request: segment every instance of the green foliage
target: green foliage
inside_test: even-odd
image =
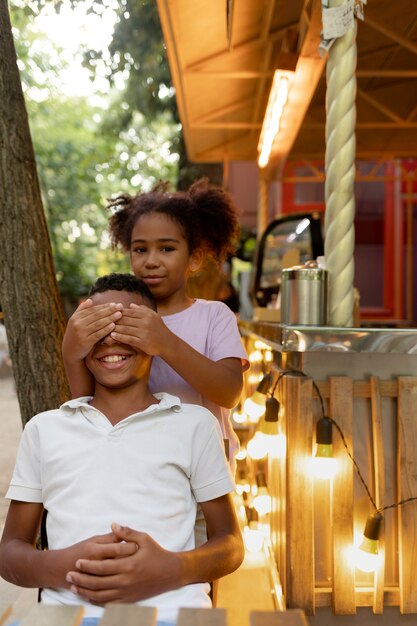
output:
[[[24,4],[19,0],[12,0],[11,13],[15,42],[36,157],[45,213],[48,225],[59,288],[69,313],[98,274],[121,270],[128,271],[130,265],[123,255],[111,251],[106,233],[108,214],[104,207],[108,198],[122,191],[130,193],[150,188],[157,179],[168,179],[175,185],[178,168],[178,155],[172,149],[178,129],[168,111],[146,119],[143,113],[130,109],[125,101],[125,95],[109,87],[106,94],[102,94],[100,106],[92,104],[88,98],[66,96],[61,83],[61,74],[66,68],[63,53],[36,28],[36,13],[46,3],[34,1]],[[128,107],[130,124],[119,123]],[[90,10],[97,10],[102,2],[88,2]]]

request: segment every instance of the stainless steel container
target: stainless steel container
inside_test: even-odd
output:
[[[281,322],[294,325],[326,325],[327,311],[327,271],[318,267],[316,261],[309,261],[304,265],[281,270]]]

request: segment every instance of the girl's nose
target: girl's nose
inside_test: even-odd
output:
[[[158,256],[156,252],[154,251],[150,251],[147,256],[146,259],[146,267],[157,267],[159,264]]]

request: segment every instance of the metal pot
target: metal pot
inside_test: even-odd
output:
[[[294,325],[325,325],[327,320],[327,271],[319,267],[316,261],[308,261],[305,265],[286,268],[281,271],[281,322]]]

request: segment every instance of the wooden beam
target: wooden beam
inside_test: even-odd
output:
[[[183,71],[198,71],[203,70],[205,66],[209,65],[214,62],[216,63],[225,61],[229,61],[237,56],[244,54],[249,54],[258,48],[266,45],[266,39],[261,35],[260,37],[254,38],[235,46],[232,51],[224,50],[218,53],[199,60],[187,66]],[[270,31],[269,38],[274,41],[280,37],[287,29],[296,27],[298,22],[291,22],[281,28]],[[158,0],[158,4],[162,1]]]
[[[307,111],[324,69],[326,62],[326,58],[321,57],[318,50],[322,26],[321,5],[320,0],[313,0],[308,28],[301,49],[287,103],[281,121],[281,126],[278,136],[273,144],[269,163],[266,169],[275,170],[284,163],[296,139]]]
[[[409,50],[415,54],[417,54],[417,44],[410,39],[404,37],[392,30],[373,18],[369,16],[368,11],[365,20],[366,24],[375,30],[376,30],[388,38],[393,40],[401,46]]]
[[[402,123],[405,121],[400,116],[396,115],[393,111],[378,100],[366,92],[361,89],[357,89],[357,94],[374,108],[382,113],[388,117],[388,118],[397,123]]]
[[[247,99],[236,101],[228,105],[214,110],[199,116],[195,118],[192,122],[192,124],[204,123],[223,116],[240,110],[246,108],[251,108],[255,102],[255,98],[247,98]]]

